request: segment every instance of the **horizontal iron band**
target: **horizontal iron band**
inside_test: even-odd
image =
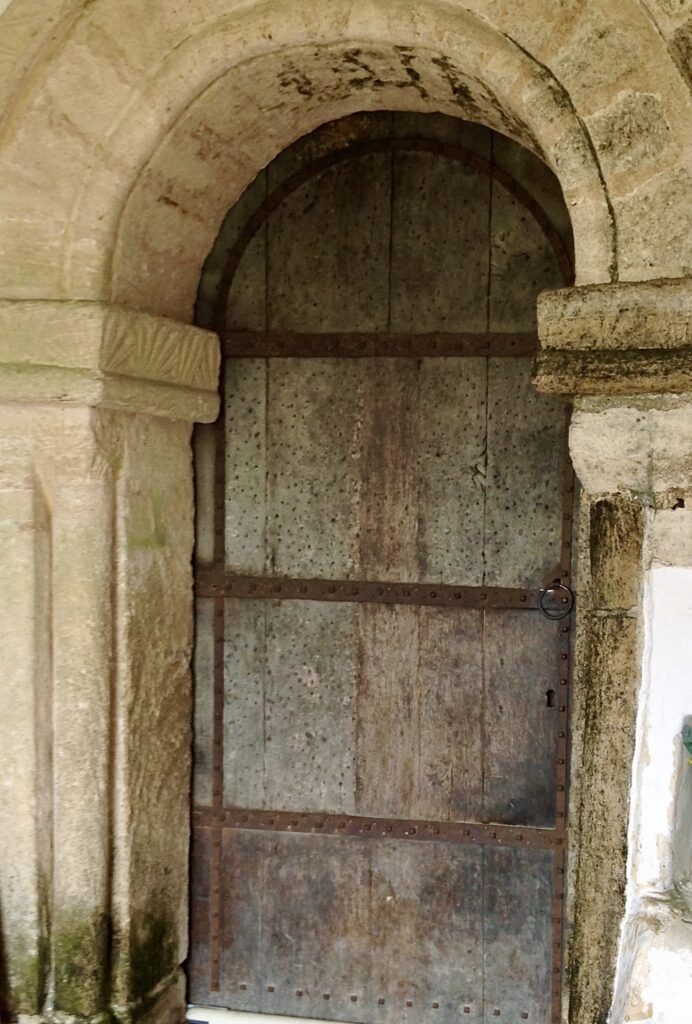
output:
[[[548,849],[563,848],[565,844],[565,833],[554,829],[465,822],[446,822],[370,817],[346,815],[234,808],[195,807],[192,814],[193,826],[200,827],[359,837],[401,839],[416,841],[449,841],[472,844]]]
[[[542,590],[487,587],[453,586],[444,584],[333,580],[243,576],[202,569],[197,572],[196,593],[198,597],[254,598],[259,599],[323,601],[459,607],[478,609],[512,609],[539,610]]]
[[[536,355],[540,349],[536,333],[448,333],[413,334],[255,332],[251,333],[231,333],[223,338],[224,356],[235,358],[280,358],[284,357],[315,358],[341,357],[350,358],[385,357],[486,357],[515,357]]]

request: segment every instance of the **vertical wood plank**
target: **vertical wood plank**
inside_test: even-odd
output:
[[[447,843],[419,844],[384,840],[372,844],[372,988],[373,996],[372,1019],[379,1024],[456,1024],[461,1020],[479,1023],[482,1019],[483,973],[482,944],[482,897],[481,850]]]
[[[369,841],[356,839],[285,834],[274,837],[266,852],[265,885],[262,913],[263,927],[262,969],[263,973],[262,1012],[351,1021],[362,1020],[364,998],[367,994],[372,950],[369,941],[370,919]]]
[[[519,587],[540,586],[550,580],[560,562],[565,414],[562,400],[538,394],[531,386],[531,359],[489,359],[488,467],[485,557],[486,566],[485,581],[487,585]]]
[[[210,565],[214,557],[214,478],[216,431],[215,424],[196,424],[193,431],[194,475],[195,497],[195,562],[199,565]]]
[[[485,847],[484,852],[484,979],[485,991],[484,1024],[497,1024],[498,1019],[509,1024],[525,1024],[526,1019],[536,1024],[549,1024],[551,996],[551,897],[552,855],[550,851]]]
[[[265,749],[266,781],[265,801],[268,808],[353,814],[355,785],[355,743],[354,726],[357,667],[356,610],[355,605],[294,601],[278,601],[267,604],[267,660]]]
[[[485,733],[485,783],[484,804],[486,819],[503,823],[547,827],[554,825],[555,799],[555,764],[559,705],[563,699],[556,677],[559,623],[547,621],[539,612],[494,611],[486,613],[485,660],[486,664]],[[549,707],[548,692],[554,695]]]
[[[360,483],[361,380],[365,371],[364,361],[329,359],[283,359],[271,361],[268,418],[269,455],[268,480],[269,519],[267,528],[268,546],[268,570],[277,574],[303,577],[354,578],[359,572],[357,517]]]
[[[418,539],[420,579],[478,586],[483,584],[483,556],[486,443],[486,396],[487,360],[478,358],[427,359],[420,360],[420,394],[418,414],[419,447],[419,535]]]
[[[483,612],[421,608],[419,614],[418,686],[420,695],[419,728],[419,781],[416,800],[410,809],[411,816],[435,820],[480,820],[483,812],[482,742],[483,672],[482,646],[483,642]]]
[[[266,646],[265,633],[266,604],[262,601],[229,599],[225,603],[224,690],[224,801],[225,805],[256,808],[264,806]]]
[[[375,331],[384,329],[387,323],[388,261],[390,204],[389,155],[375,154],[335,166],[310,179],[287,199],[270,217],[268,225],[269,325],[271,330],[322,331]]]
[[[391,330],[421,333],[432,331],[477,331],[486,329],[487,315],[484,299],[488,284],[488,258],[490,182],[488,177],[467,169],[458,162],[431,153],[399,152],[394,155],[391,273]]]
[[[193,654],[193,682],[194,698],[193,721],[193,802],[197,805],[211,805],[212,793],[214,672],[213,599],[197,598],[195,604],[195,644]]]
[[[493,331],[532,331],[536,329],[536,299],[540,290],[565,286],[553,250],[545,234],[529,211],[495,179],[492,188],[492,218],[490,296],[489,308],[490,312],[489,329]]]
[[[232,571],[261,574],[265,571],[266,517],[266,476],[267,472],[266,423],[267,362],[263,360],[231,360],[226,361],[226,393],[225,397],[226,435],[225,471],[226,479],[225,514],[226,542],[226,567]]]
[[[363,815],[405,817],[407,809],[415,805],[419,783],[420,735],[418,679],[418,611],[416,607],[360,605],[358,609],[360,644],[360,675],[357,698],[356,812]]]
[[[359,516],[359,571],[365,579],[414,580],[418,578],[417,539],[418,517],[418,472],[417,468],[418,428],[418,367],[416,359],[368,359],[365,368],[365,386],[363,396]]]
[[[265,882],[265,856],[266,838],[259,833],[239,830],[224,830],[222,840],[221,897],[221,957],[220,992],[212,997],[211,1004],[259,1013],[262,1006],[262,992],[261,975],[263,930],[262,907]]]
[[[209,934],[210,876],[209,872],[210,856],[210,830],[205,828],[194,828],[191,837],[190,862],[190,950],[187,968],[190,1001],[205,1004],[209,1001]]]

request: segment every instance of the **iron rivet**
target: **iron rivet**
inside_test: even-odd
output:
[[[380,997],[378,1000],[378,1005],[382,1006],[383,1005],[385,1004],[385,999]]]
[[[241,983],[239,986],[239,987],[241,991],[245,991],[247,989],[247,985],[245,983]]]
[[[559,711],[564,713],[566,711],[566,707],[565,705],[561,705],[560,707],[559,705]]]
[[[523,1011],[521,1015],[522,1019],[528,1019],[528,1013],[524,1012]]]
[[[352,1003],[356,1003],[358,998],[356,995],[352,995],[350,998]]]
[[[330,998],[330,994],[328,993],[324,993],[323,995],[323,999],[325,1000],[329,1000]]]
[[[430,593],[430,597],[432,598],[436,598],[437,596],[437,592],[435,591],[431,591]]]
[[[469,1014],[470,1012],[470,1008],[469,1006],[465,1006],[463,1010],[463,1011],[465,1014]]]
[[[412,1007],[413,1004],[411,1000],[406,1000],[406,1006],[408,1007]]]
[[[297,991],[296,989],[296,996],[298,997],[302,997],[303,995],[303,990],[298,989]]]
[[[559,758],[557,762],[560,765],[564,765],[565,763],[565,759],[563,758]]]
[[[268,987],[267,985],[267,991],[271,993],[275,991],[275,987],[273,985],[269,985]]]
[[[439,1008],[439,1003],[437,1002],[433,1002],[432,1004],[432,1008],[435,1009]]]

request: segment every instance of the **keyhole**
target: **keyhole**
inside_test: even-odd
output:
[[[546,706],[549,708],[555,708],[555,690],[549,689],[546,693]]]

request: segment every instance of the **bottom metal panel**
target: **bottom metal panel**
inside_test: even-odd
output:
[[[371,1024],[480,1024],[489,1021],[546,1024],[550,1021],[552,850],[505,849],[440,842],[415,844],[395,839],[327,836],[224,829],[222,837],[220,991],[210,992],[211,964],[200,928],[209,907],[209,874],[198,870],[192,908],[194,960],[189,964],[190,996],[194,1002],[250,1011]],[[209,830],[197,829],[196,847],[201,858],[211,849]]]

